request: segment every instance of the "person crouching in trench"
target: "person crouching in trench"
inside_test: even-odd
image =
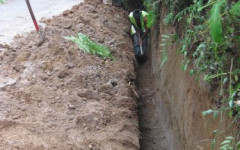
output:
[[[131,23],[131,29],[130,33],[132,38],[135,54],[135,55],[138,60],[140,59],[144,59],[146,58],[146,54],[148,46],[148,35],[150,31],[150,30],[147,26],[147,21],[148,13],[145,11],[135,10],[129,14],[129,18]]]

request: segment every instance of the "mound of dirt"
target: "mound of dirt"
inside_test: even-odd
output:
[[[41,19],[47,24],[46,31],[46,39],[42,46],[36,47],[39,37],[34,31],[25,37],[19,37],[10,45],[0,45],[0,66],[1,70],[0,77],[0,149],[11,149],[40,150],[44,149],[73,150],[79,149],[86,150],[134,150],[139,149],[138,119],[136,109],[136,97],[135,86],[131,84],[135,79],[134,65],[135,61],[131,40],[128,35],[129,27],[126,12],[118,8],[103,4],[100,2],[91,0],[90,2],[82,3],[66,11],[62,14],[51,19]],[[63,38],[72,35],[76,36],[79,32],[89,35],[90,39],[110,47],[115,60],[105,60],[97,56],[85,53],[79,50],[77,45]]]

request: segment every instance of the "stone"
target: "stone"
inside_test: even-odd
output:
[[[0,84],[0,90],[4,90],[5,89],[7,85],[5,84]]]
[[[20,64],[15,64],[17,65],[13,66],[13,69],[17,72],[19,72],[24,69],[24,68],[25,67]]]
[[[9,86],[14,86],[16,84],[17,80],[18,79],[12,79],[8,80],[9,81],[5,84]]]
[[[67,16],[71,13],[70,10],[67,10],[63,12],[63,16]]]
[[[68,109],[74,110],[76,107],[72,104],[68,103],[70,104],[67,104]]]
[[[125,75],[128,79],[133,80],[137,79],[136,78],[136,74],[133,72],[129,70],[127,70],[125,71]]]
[[[94,147],[90,144],[89,147],[91,149]]]
[[[89,99],[94,99],[98,100],[99,98],[99,97],[96,91],[87,89],[80,89],[77,94],[78,94],[79,97],[83,97]]]
[[[98,41],[100,43],[104,43],[105,37],[100,37]]]
[[[72,63],[67,63],[65,66],[69,69],[72,69],[76,66]]]
[[[111,93],[111,92],[113,89],[113,87],[111,83],[107,83],[107,84],[102,85],[99,91],[107,93]]]
[[[73,6],[71,10],[73,13],[79,10],[79,6],[78,5],[74,5],[76,6]]]
[[[58,74],[58,78],[64,78],[68,76],[69,74],[70,76],[70,73],[64,70],[62,71]]]

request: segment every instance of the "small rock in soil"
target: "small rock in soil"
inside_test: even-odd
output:
[[[74,110],[76,107],[73,105],[69,103],[70,104],[67,104],[68,109]]]
[[[12,79],[8,80],[8,81],[6,85],[10,86],[14,86],[16,84],[17,80],[18,79]]]
[[[87,98],[88,99],[97,99],[95,100],[99,99],[99,97],[97,93],[95,91],[87,89],[80,89],[77,94],[78,94],[78,96]]]
[[[61,71],[58,75],[58,78],[64,78],[68,76],[69,75],[71,74],[65,70]]]

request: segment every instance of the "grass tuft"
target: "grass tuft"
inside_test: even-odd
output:
[[[114,58],[111,53],[109,48],[101,44],[95,42],[89,39],[89,37],[81,33],[78,33],[78,37],[70,36],[63,37],[67,40],[69,40],[77,44],[80,49],[81,50],[87,53],[91,53],[95,55],[98,55],[105,59],[109,59],[108,58],[113,60]]]

